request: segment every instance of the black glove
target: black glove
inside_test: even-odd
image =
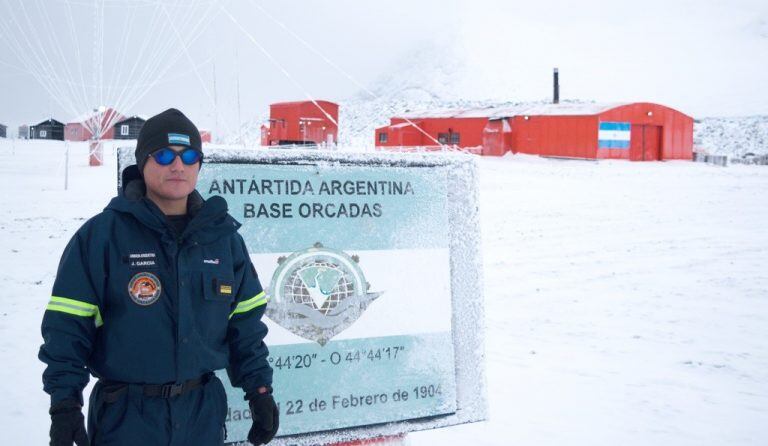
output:
[[[64,400],[51,407],[49,412],[51,416],[50,441],[50,446],[72,446],[74,442],[75,446],[89,446],[89,441],[86,432],[83,413],[82,415],[81,406],[77,401],[71,400]]]
[[[268,444],[278,431],[279,423],[279,411],[269,388],[267,392],[254,394],[249,400],[253,424],[248,434],[248,441],[255,445]]]

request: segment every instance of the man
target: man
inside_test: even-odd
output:
[[[51,395],[51,446],[116,445],[221,445],[225,439],[226,395],[220,380],[211,372],[226,367],[232,384],[243,389],[254,419],[247,439],[255,444],[268,443],[278,430],[278,410],[271,394],[272,370],[267,362],[268,351],[263,341],[267,328],[261,320],[267,300],[238,229],[239,225],[227,212],[226,200],[217,196],[204,201],[195,188],[203,156],[200,135],[194,124],[178,110],[169,109],[147,120],[138,137],[135,153],[137,164],[123,170],[121,193],[99,214],[83,224],[64,251],[42,325],[43,343],[38,357],[48,365],[43,374],[44,390]],[[99,379],[90,395],[87,434],[84,425],[82,392],[91,373]]]

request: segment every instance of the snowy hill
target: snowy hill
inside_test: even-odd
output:
[[[720,118],[715,117],[702,119],[694,124],[694,145],[713,154],[719,154],[739,158],[748,153],[759,155],[768,154],[768,116],[749,116],[743,117]]]

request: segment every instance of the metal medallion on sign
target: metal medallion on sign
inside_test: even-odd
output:
[[[359,260],[357,256],[351,257],[342,251],[326,248],[320,243],[316,243],[314,247],[296,252],[287,257],[278,259],[279,265],[273,276],[270,288],[271,300],[266,312],[270,319],[299,336],[325,345],[331,338],[353,324],[362,314],[369,304],[382,293],[367,293],[369,286],[358,264]]]

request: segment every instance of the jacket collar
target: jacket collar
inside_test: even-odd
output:
[[[195,189],[189,196],[187,203],[188,214],[191,219],[182,235],[182,239],[191,239],[201,244],[207,244],[215,241],[236,231],[241,225],[228,214],[228,208],[225,199],[219,196],[213,196],[206,200]],[[165,238],[174,239],[173,231],[169,225],[167,219],[158,206],[146,197],[146,187],[136,165],[131,165],[122,171],[122,186],[117,197],[113,198],[105,209],[134,216],[139,222],[161,234]]]

